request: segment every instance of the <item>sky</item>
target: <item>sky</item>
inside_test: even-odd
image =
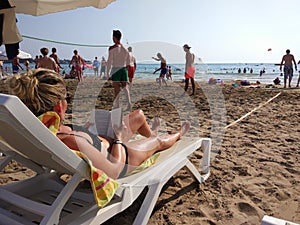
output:
[[[286,49],[290,49],[297,62],[300,60],[300,0],[294,0],[167,0],[117,0],[104,9],[98,9],[91,7],[83,8],[35,17],[29,15],[17,14],[18,21],[17,25],[22,35],[51,40],[70,43],[101,45],[107,46],[112,45],[112,30],[118,29],[123,33],[122,42],[127,46],[133,46],[133,51],[137,58],[138,63],[147,63],[154,62],[150,58],[159,52],[166,57],[167,62],[178,63],[184,63],[184,53],[181,47],[185,44],[190,45],[193,53],[205,63],[280,63],[282,57],[285,53]],[[33,41],[25,37],[20,44],[22,50],[30,53],[33,57],[39,54],[40,47],[57,48],[60,59],[70,59],[73,54],[73,50],[77,49],[83,58],[91,60],[96,56],[100,58],[107,55],[107,47],[93,48],[63,45],[47,42]]]

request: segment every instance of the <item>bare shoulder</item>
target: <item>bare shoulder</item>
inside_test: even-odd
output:
[[[115,48],[119,46],[116,45],[112,45],[114,46],[111,46],[110,45],[109,50],[111,50]]]

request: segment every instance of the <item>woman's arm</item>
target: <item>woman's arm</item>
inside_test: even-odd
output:
[[[110,156],[111,161],[106,158],[106,156],[88,142],[84,137],[70,135],[66,135],[61,139],[69,148],[81,151],[83,153],[90,159],[95,167],[103,171],[110,177],[114,179],[118,178],[119,175],[124,167],[125,158],[126,158],[124,149],[123,149],[122,145],[118,144],[116,144],[112,145],[111,149]]]

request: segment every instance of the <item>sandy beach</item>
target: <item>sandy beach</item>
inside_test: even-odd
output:
[[[275,87],[262,84],[257,87],[234,87],[230,84],[220,85],[210,85],[198,82],[195,97],[184,93],[181,82],[168,82],[169,86],[159,89],[154,81],[138,81],[133,84],[131,95],[134,104],[133,109],[143,109],[150,123],[155,116],[159,116],[162,121],[161,135],[168,133],[175,129],[179,128],[181,121],[190,120],[192,124],[191,129],[187,136],[209,137],[213,138],[211,169],[211,175],[205,183],[199,185],[183,168],[165,185],[148,223],[149,225],[210,224],[218,224],[223,225],[232,224],[255,225],[260,224],[263,215],[269,215],[295,222],[300,223],[300,139],[298,121],[300,117],[300,88],[284,89],[280,86]],[[67,122],[82,124],[86,121],[91,109],[95,108],[111,109],[113,98],[113,89],[110,83],[93,78],[87,78],[83,83],[79,84],[74,80],[67,80],[68,91],[73,97],[68,110]],[[32,171],[14,162],[6,167],[0,174],[0,185],[20,180],[33,175]],[[110,225],[131,224],[143,198],[141,196],[131,207],[105,223]],[[7,93],[8,89],[4,81],[0,81],[0,89],[2,93]],[[197,154],[191,159],[197,161]]]

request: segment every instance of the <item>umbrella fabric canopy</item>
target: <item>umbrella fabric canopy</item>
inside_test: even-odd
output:
[[[92,6],[98,8],[104,8],[108,6],[107,5],[117,0],[9,0],[9,1],[12,6],[16,6],[16,13],[27,14],[29,14],[35,16],[45,15],[46,14],[58,12],[75,9],[77,8],[86,7]]]
[[[18,58],[23,59],[28,59],[32,58],[31,54],[27,53],[23,51],[19,50]],[[0,51],[0,60],[8,60],[8,58],[6,52],[7,51]]]

